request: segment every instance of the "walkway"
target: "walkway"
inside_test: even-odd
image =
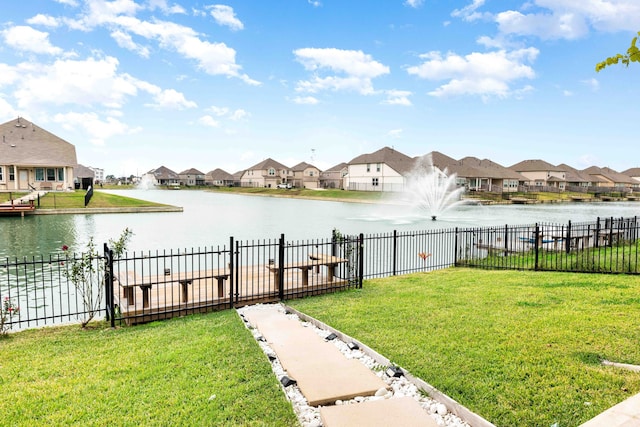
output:
[[[334,427],[364,425],[371,427],[382,426],[417,426],[436,427],[437,423],[420,405],[416,400],[410,397],[394,397],[352,404],[334,405],[335,401],[343,401],[358,397],[381,395],[388,387],[384,381],[358,360],[348,359],[331,343],[321,338],[312,328],[304,327],[300,321],[291,318],[281,311],[281,306],[276,304],[257,309],[243,311],[244,315],[248,322],[256,328],[275,352],[288,376],[295,380],[301,392],[307,400],[310,406],[320,406],[320,414],[323,427]]]

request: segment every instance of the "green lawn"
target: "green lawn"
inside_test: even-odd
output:
[[[376,202],[389,200],[395,196],[391,193],[362,191],[348,191],[336,189],[318,190],[298,188],[287,189],[252,187],[205,187],[207,191],[227,193],[275,196],[305,198],[316,198],[329,200],[364,201]]]
[[[297,426],[297,420],[271,369],[267,358],[235,312],[230,310],[203,315],[197,315],[139,326],[111,329],[100,323],[85,331],[76,326],[48,328],[17,333],[0,339],[0,388],[2,395],[0,402],[1,425],[26,426],[60,426],[64,425],[93,426],[139,426],[144,425],[167,426],[227,426],[231,425],[282,426]]]
[[[482,271],[460,268],[366,281],[362,289],[289,302],[293,307],[321,320],[366,344],[498,426],[576,426],[632,395],[640,392],[640,373],[601,366],[601,359],[640,365],[640,281],[637,276],[497,271]]]
[[[74,192],[48,192],[45,196],[40,198],[40,209],[67,209],[84,208],[84,199],[86,192],[79,190]],[[161,204],[123,196],[105,193],[96,190],[87,207],[92,208],[134,207],[141,207],[162,206]]]

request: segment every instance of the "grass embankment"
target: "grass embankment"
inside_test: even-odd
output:
[[[292,408],[282,392],[266,357],[233,310],[202,315],[197,315],[139,326],[112,330],[102,323],[88,330],[82,330],[77,326],[39,329],[17,333],[0,339],[0,385],[2,389],[0,408],[3,422],[14,426],[107,425],[129,426],[152,425],[174,426],[255,425],[285,426],[298,424]]]
[[[165,206],[161,204],[143,200],[105,193],[99,191],[95,191],[87,207],[90,208],[120,208]],[[44,196],[40,198],[40,204],[39,209],[80,209],[85,207],[84,204],[85,191],[77,191],[73,192],[49,192]]]
[[[366,281],[364,289],[288,302],[294,307],[363,342],[498,426],[576,426],[640,391],[640,373],[602,366],[601,359],[640,365],[640,280],[633,276],[491,271],[464,269],[450,269],[434,272]]]
[[[374,202],[387,201],[392,199],[393,195],[392,193],[358,191],[348,191],[336,189],[317,190],[297,188],[288,189],[268,188],[232,187],[205,187],[208,191],[226,193],[274,196],[280,197],[303,198],[335,200]]]

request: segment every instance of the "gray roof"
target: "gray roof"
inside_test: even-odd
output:
[[[621,172],[623,174],[632,177],[640,177],[640,167],[634,167],[636,168],[631,168]]]
[[[351,160],[348,164],[351,165],[361,164],[384,163],[400,174],[404,174],[411,171],[415,164],[415,159],[412,158],[392,148],[385,147],[375,152],[361,155]]]
[[[586,169],[583,172],[593,176],[601,176],[605,178],[609,181],[616,183],[633,184],[638,182],[629,176],[620,173],[614,170],[607,167],[601,168],[594,166],[591,167]]]
[[[468,178],[481,178],[504,179],[523,181],[527,180],[527,178],[517,172],[507,168],[497,163],[487,159],[481,159],[469,156],[462,159],[453,164],[449,165],[449,170],[461,177]]]
[[[21,166],[44,166],[59,167],[76,166],[77,160],[75,146],[26,120],[22,118],[18,118],[0,125],[0,134],[2,138],[0,142],[0,158],[3,164]]]
[[[194,168],[190,168],[179,173],[179,175],[204,175],[204,173]]]
[[[153,169],[148,172],[149,174],[153,174],[156,179],[171,180],[177,180],[179,179],[178,174],[177,174],[173,171],[163,166],[160,167],[155,169]]]
[[[235,177],[231,174],[219,168],[216,169],[211,171],[206,174],[206,177],[214,181],[233,181]]]
[[[348,167],[347,163],[342,162],[324,171],[325,172],[338,172]]]
[[[588,183],[603,181],[599,178],[595,178],[591,176],[580,171],[566,164],[559,164],[558,168],[565,172],[565,181],[568,183],[581,183],[579,182]]]
[[[562,169],[547,162],[539,159],[533,160],[525,160],[515,164],[508,168],[517,172],[527,172],[550,171],[563,171]]]
[[[305,162],[302,162],[296,165],[291,168],[292,171],[303,171],[308,168],[314,168],[319,170],[318,168],[312,165]]]
[[[79,164],[77,164],[73,169],[73,176],[77,178],[95,178],[95,172],[91,169],[83,165]]]
[[[290,168],[270,158],[267,158],[261,162],[249,168],[246,169],[249,170],[266,170],[270,168],[273,168],[277,170],[289,170]]]

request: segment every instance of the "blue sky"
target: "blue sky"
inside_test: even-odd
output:
[[[621,170],[640,166],[638,143],[640,65],[612,67],[596,74],[595,64],[609,55],[626,51],[633,36],[640,30],[640,0],[330,0],[210,1],[163,0],[46,0],[4,2],[0,22],[0,122],[22,116],[74,144],[81,164],[104,168],[107,175],[141,174],[162,164],[178,172],[193,167],[205,173],[219,167],[233,173],[270,157],[289,166],[305,161],[323,169],[389,145],[408,155],[422,155],[435,150],[456,158],[475,155],[508,166],[525,159],[543,159],[554,164],[565,163],[580,169],[595,165]]]

